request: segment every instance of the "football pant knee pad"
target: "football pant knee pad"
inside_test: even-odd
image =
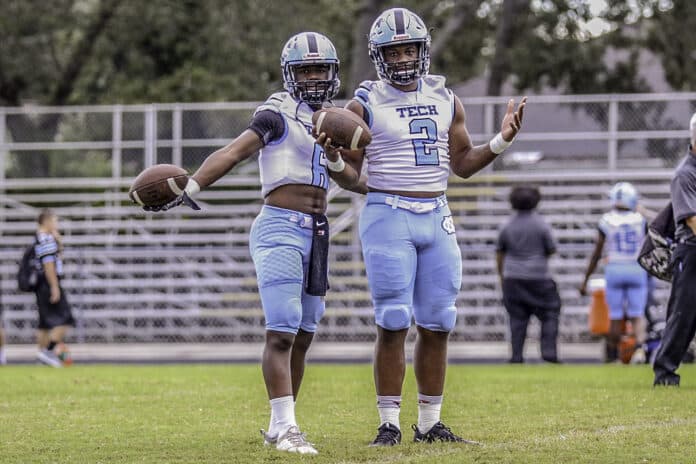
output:
[[[451,332],[454,328],[456,324],[457,312],[455,307],[449,307],[444,309],[427,311],[426,315],[418,315],[416,322],[417,325],[432,331],[447,332]]]
[[[322,317],[325,311],[325,306],[323,298],[318,296],[305,295],[302,300],[302,313],[300,327],[305,332],[315,333],[317,329],[318,324]]]
[[[384,329],[394,331],[408,329],[411,324],[411,308],[405,305],[387,305],[383,306],[379,306],[375,308],[376,313],[375,316],[376,324]]]
[[[266,330],[270,330],[282,332],[287,332],[296,334],[300,326],[302,319],[302,303],[301,301],[302,283],[284,283],[259,288],[264,314],[266,321]]]

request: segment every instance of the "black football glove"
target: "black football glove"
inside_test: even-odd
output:
[[[143,210],[150,212],[155,212],[166,211],[179,205],[183,204],[189,207],[194,210],[201,210],[200,206],[185,192],[184,192],[171,201],[163,205],[155,206],[143,206]]]

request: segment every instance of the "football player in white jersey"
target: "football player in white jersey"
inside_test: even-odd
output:
[[[604,214],[599,221],[595,248],[589,262],[580,290],[581,295],[585,295],[588,281],[605,251],[606,263],[604,270],[606,285],[605,295],[610,314],[610,329],[606,341],[606,362],[615,362],[619,357],[618,349],[624,317],[630,318],[638,347],[642,346],[644,337],[644,313],[648,297],[648,274],[637,262],[638,253],[647,230],[646,218],[637,211],[639,195],[634,186],[627,182],[619,182],[613,186],[609,193],[609,197],[612,210]]]
[[[341,159],[328,149],[329,169],[350,173],[345,176],[354,180],[367,159],[367,203],[361,214],[359,229],[378,331],[374,371],[380,424],[373,446],[391,446],[401,442],[401,430],[399,416],[405,368],[404,342],[413,316],[418,332],[414,358],[414,366],[418,388],[418,423],[412,426],[417,442],[464,441],[440,421],[447,357],[447,337],[455,325],[457,313],[455,303],[461,282],[462,263],[453,220],[445,194],[450,173],[466,178],[484,168],[509,146],[520,129],[526,97],[515,110],[514,100],[509,101],[501,130],[490,143],[474,146],[467,131],[463,104],[445,85],[445,77],[428,74],[430,58],[430,34],[420,17],[403,7],[384,11],[374,22],[369,33],[369,52],[381,79],[362,82],[346,107],[363,118],[371,128],[372,142],[363,151],[341,152]]]
[[[250,126],[228,145],[212,153],[191,177],[182,195],[160,210],[183,204],[197,208],[192,198],[199,190],[212,184],[239,163],[260,150],[259,163],[264,204],[250,231],[250,250],[256,268],[258,286],[266,322],[266,341],[263,355],[262,368],[271,408],[271,417],[268,432],[262,431],[265,445],[274,445],[280,450],[305,454],[317,454],[316,450],[300,431],[296,421],[294,405],[304,373],[305,356],[325,307],[323,297],[327,287],[328,226],[326,215],[329,174],[322,144],[331,144],[324,135],[316,142],[312,134],[312,114],[335,96],[339,88],[339,60],[332,42],[323,35],[312,32],[304,32],[291,37],[282,50],[281,61],[285,91],[273,94],[255,112]],[[331,171],[330,176],[342,183],[347,173]]]

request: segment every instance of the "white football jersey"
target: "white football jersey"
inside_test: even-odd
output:
[[[35,259],[42,265],[48,262],[54,262],[56,273],[59,276],[63,276],[63,264],[61,248],[53,235],[49,233],[41,232],[37,232],[37,242],[35,246]]]
[[[646,232],[646,220],[641,214],[631,211],[612,210],[601,217],[598,227],[605,234],[605,250],[608,263],[635,263],[644,237]]]
[[[286,92],[279,92],[270,96],[265,103],[258,107],[254,114],[264,110],[271,110],[281,115],[285,124],[285,131],[281,139],[270,142],[260,150],[259,163],[263,197],[279,186],[287,184],[306,184],[328,189],[329,183],[329,177],[326,166],[326,158],[323,148],[317,144],[311,134],[313,109],[305,103],[297,101]]]
[[[449,131],[454,115],[455,102],[453,93],[445,87],[445,78],[437,75],[428,75],[420,79],[417,90],[405,93],[382,81],[363,81],[355,92],[355,100],[362,104],[372,133],[372,142],[365,148],[368,170],[368,186],[380,190],[423,191],[436,192],[446,190],[448,178],[450,174]]]

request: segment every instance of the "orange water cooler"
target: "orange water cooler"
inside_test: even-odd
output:
[[[590,333],[597,335],[608,335],[610,326],[609,310],[605,296],[605,279],[601,278],[590,279],[588,287],[591,293],[591,302],[588,319]]]

